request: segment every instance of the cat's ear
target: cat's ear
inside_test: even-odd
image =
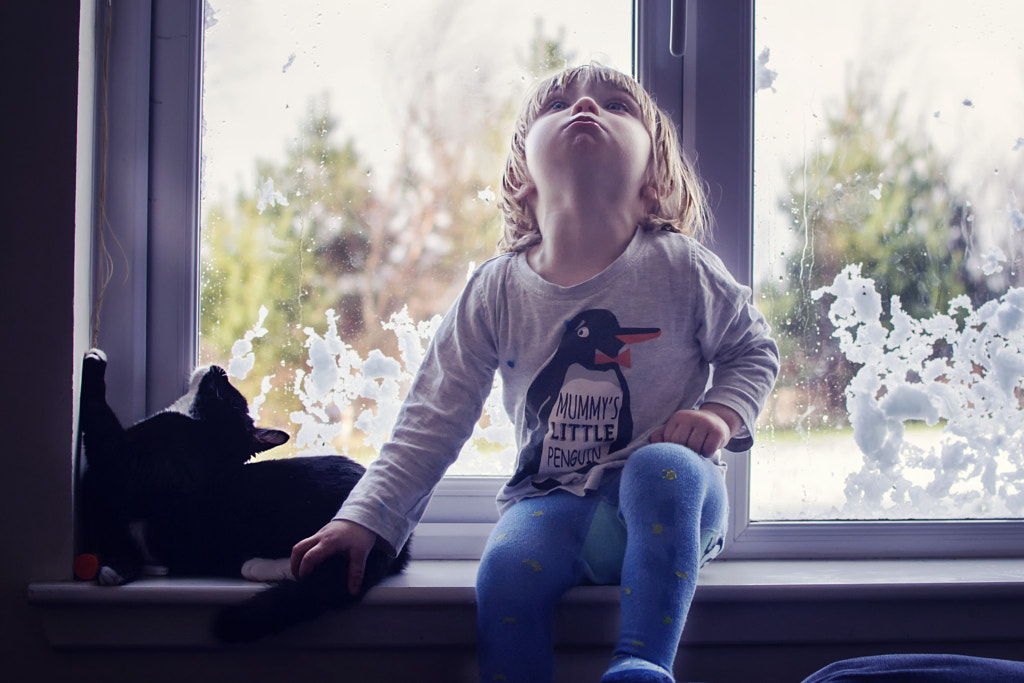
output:
[[[285,432],[280,430],[272,429],[255,428],[252,435],[252,445],[254,453],[262,452],[283,444],[289,440],[289,435]]]

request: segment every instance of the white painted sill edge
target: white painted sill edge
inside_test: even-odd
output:
[[[862,630],[864,639],[889,637],[907,639],[910,628],[923,640],[969,638],[1024,639],[1024,626],[1018,617],[1024,609],[1024,559],[923,560],[718,560],[702,570],[683,641],[718,645],[740,642],[850,642]],[[28,601],[38,609],[46,635],[54,648],[86,649],[131,647],[166,648],[220,647],[208,634],[209,621],[220,606],[239,601],[261,589],[263,585],[228,579],[152,579],[114,588],[69,581],[32,583],[28,588]],[[475,575],[478,563],[471,560],[415,560],[404,574],[387,580],[351,610],[336,612],[260,643],[260,647],[315,648],[475,646]],[[615,586],[583,586],[572,589],[563,599],[556,617],[556,645],[596,646],[613,643],[617,631],[619,588]],[[977,613],[977,619],[963,619],[966,607]],[[821,627],[823,612],[835,629]]]

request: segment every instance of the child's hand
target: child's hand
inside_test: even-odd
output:
[[[297,578],[305,577],[321,562],[328,557],[336,554],[347,553],[349,557],[349,567],[348,586],[350,594],[357,595],[362,586],[366,560],[378,537],[376,533],[356,523],[345,520],[332,520],[314,535],[297,543],[293,548],[291,558],[292,573]]]
[[[655,431],[650,438],[652,443],[668,442],[683,445],[705,457],[710,457],[726,445],[742,423],[740,416],[733,410],[721,404],[706,403],[698,410],[684,410],[675,412],[665,426]]]

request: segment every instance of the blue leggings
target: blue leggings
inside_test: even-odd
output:
[[[644,446],[631,455],[613,485],[583,497],[562,491],[520,501],[505,512],[494,529],[483,554],[477,578],[478,631],[481,680],[532,683],[550,681],[553,675],[552,626],[554,607],[567,589],[585,582],[621,585],[621,626],[614,656],[637,656],[671,671],[686,617],[696,586],[698,568],[720,551],[727,521],[728,504],[723,476],[710,461],[679,445],[662,443]],[[618,499],[618,514],[609,502]]]

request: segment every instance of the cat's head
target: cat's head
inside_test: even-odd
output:
[[[169,410],[185,414],[207,426],[223,448],[236,453],[242,460],[285,443],[289,438],[288,434],[280,430],[257,427],[249,414],[248,401],[230,382],[225,371],[220,367],[214,365],[197,369],[192,376],[188,393],[181,397]]]

